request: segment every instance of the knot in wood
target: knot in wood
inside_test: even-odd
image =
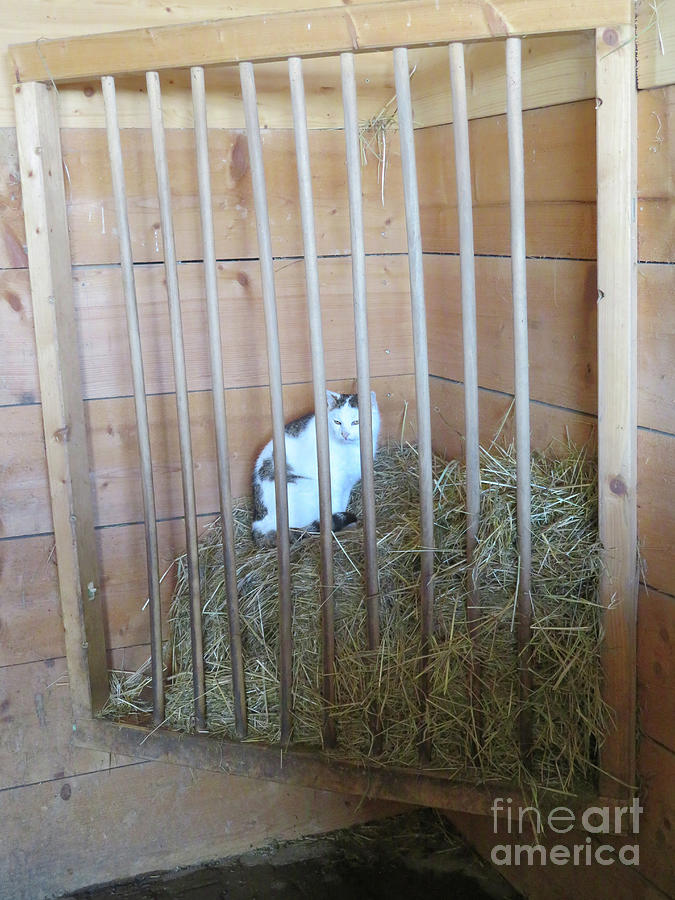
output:
[[[617,475],[611,479],[609,484],[611,492],[619,496],[623,496],[627,494],[627,488],[626,484],[621,476]]]

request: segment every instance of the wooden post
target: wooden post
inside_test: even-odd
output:
[[[107,699],[109,692],[93,518],[93,510],[72,290],[71,262],[56,97],[52,87],[36,82],[15,86],[16,123],[31,287],[46,450],[71,696],[75,717],[96,715]]]
[[[599,529],[604,551],[604,572],[600,587],[600,601],[605,608],[603,657],[605,699],[615,711],[616,728],[608,737],[601,754],[601,792],[627,794],[635,783],[637,553],[637,399],[636,387],[637,351],[637,227],[636,223],[637,159],[635,52],[632,26],[599,29],[596,36],[597,158],[598,306],[598,429]]]

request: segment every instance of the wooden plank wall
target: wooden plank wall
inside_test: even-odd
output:
[[[675,884],[672,781],[675,768],[675,708],[672,701],[673,647],[675,628],[675,520],[673,509],[675,474],[675,307],[675,188],[675,85],[639,92],[639,224],[638,527],[644,570],[638,609],[638,688],[640,739],[638,758],[641,803],[644,807],[639,836],[640,866],[504,866],[500,871],[530,898],[564,898],[572,896],[657,898],[671,896]],[[595,388],[596,305],[594,213],[593,209],[595,140],[592,102],[525,113],[530,351],[533,445],[540,447],[569,433],[577,441],[593,435],[597,403]],[[491,158],[506,144],[497,119],[471,122],[477,238],[477,296],[481,437],[489,440],[511,403],[513,387],[509,260],[503,258],[509,235],[497,226],[508,213],[507,172],[496,167],[487,176],[481,157]],[[440,126],[419,132],[420,147],[426,142],[434,148],[427,166],[421,169],[423,202],[427,208],[425,248],[437,254],[426,259],[429,285],[432,389],[435,400],[435,446],[451,455],[462,454],[463,398],[458,276],[454,227],[436,229],[437,220],[454,221],[454,178],[450,129]],[[488,860],[495,843],[536,843],[531,834],[495,836],[491,819],[453,813],[449,818]],[[563,838],[558,834],[543,837],[544,845],[584,843],[587,833],[575,831]]]
[[[332,828],[391,811],[396,807],[119,758],[73,747],[49,504],[13,118],[4,68],[0,77],[0,422],[3,437],[0,473],[0,785],[3,815],[0,827],[0,898],[39,898],[97,881],[218,857],[279,838]],[[598,898],[616,893],[618,876],[656,897],[669,888],[669,821],[667,779],[673,755],[673,711],[663,708],[672,678],[674,619],[672,464],[675,428],[672,373],[673,348],[675,87],[640,94],[640,530],[649,586],[640,597],[639,681],[642,730],[641,775],[648,791],[641,870],[590,874]],[[565,103],[525,115],[534,444],[541,446],[568,429],[579,441],[593,436],[595,405],[594,131],[592,42],[576,39],[559,58],[561,46],[532,48],[554,68],[533,67],[530,106]],[[68,127],[63,134],[83,383],[88,421],[99,560],[104,577],[107,640],[111,665],[133,667],[146,659],[148,631],[134,423],[112,205],[98,88],[86,84],[62,93]],[[235,493],[245,492],[252,458],[270,430],[265,367],[251,340],[261,327],[251,190],[243,138],[217,111],[211,138],[219,270]],[[417,134],[428,302],[436,447],[455,455],[461,453],[461,341],[451,130],[437,114],[446,61],[437,55],[413,77]],[[122,95],[125,147],[134,163],[127,171],[156,474],[161,554],[167,565],[183,544],[178,453],[172,429],[173,387],[154,185],[143,100],[131,85]],[[508,407],[512,391],[508,248],[508,175],[495,161],[507,144],[494,62],[475,51],[476,106],[471,127],[479,284],[480,365],[482,438],[488,439]],[[391,136],[383,206],[374,161],[363,167],[373,370],[389,433],[400,434],[403,406],[413,399],[405,230],[395,136]],[[200,258],[196,183],[186,102],[179,84],[167,85],[168,141],[175,205],[200,523],[206,526],[216,509],[215,473]],[[270,70],[261,83],[263,121],[279,130],[264,132],[279,288],[282,353],[288,414],[308,409],[310,397],[301,246],[291,138],[277,71]],[[346,181],[340,132],[311,132],[328,377],[336,385],[350,386],[354,371]],[[213,15],[213,2],[179,7],[89,2],[49,4],[28,0],[6,28],[11,41]],[[310,124],[333,127],[341,116],[336,72],[321,71],[310,99]],[[376,60],[358,88],[366,94],[365,113],[374,112],[394,93],[390,71]],[[469,839],[489,855],[485,822],[454,817]],[[304,0],[260,0],[246,12],[301,6]],[[530,873],[531,896],[547,896],[553,870],[546,868],[546,883]],[[166,605],[171,589],[171,576],[164,583]],[[92,854],[91,834],[101,835]],[[234,93],[222,106],[234,109]],[[414,409],[406,417],[413,434]]]

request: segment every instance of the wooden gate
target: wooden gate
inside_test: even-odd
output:
[[[391,49],[399,115],[415,353],[422,533],[420,602],[422,611],[422,656],[432,629],[434,560],[429,379],[419,211],[407,47],[449,45],[461,242],[469,561],[476,541],[480,500],[473,237],[463,43],[499,38],[505,42],[511,180],[520,578],[517,610],[521,697],[531,690],[528,654],[530,626],[529,395],[522,121],[521,36],[565,31],[596,30],[599,524],[605,559],[600,593],[604,608],[604,697],[617,713],[616,727],[602,749],[599,795],[618,800],[626,797],[635,783],[635,615],[636,615],[636,151],[632,4],[623,0],[576,5],[526,4],[506,1],[485,7],[454,0],[400,0],[354,8],[331,8],[15,45],[11,51],[16,72],[15,108],[51,497],[76,742],[122,754],[326,789],[485,813],[495,793],[420,769],[361,768],[288,746],[292,714],[289,544],[280,526],[278,545],[281,646],[281,747],[180,734],[161,727],[164,720],[159,563],[148,422],[114,76],[146,72],[170,310],[191,598],[194,714],[198,732],[206,729],[196,514],[181,317],[159,81],[159,72],[171,68],[191,68],[237,734],[245,738],[247,723],[233,548],[232,513],[210,186],[203,68],[214,65],[239,65],[255,200],[270,379],[278,523],[287,522],[280,355],[265,178],[255,93],[254,62],[288,59],[302,215],[321,487],[321,584],[325,599],[333,588],[327,417],[319,414],[326,386],[306,122],[302,59],[313,56],[340,55],[349,179],[358,392],[361,409],[370,409],[364,257],[354,53]],[[102,77],[123,272],[143,484],[153,678],[154,728],[121,724],[96,718],[109,693],[83,406],[78,366],[56,84],[82,78]],[[379,639],[372,458],[362,452],[368,647],[376,650]],[[323,603],[324,700],[330,705],[335,693],[332,603]],[[531,723],[524,712],[519,720],[520,752],[527,759],[531,744]],[[370,416],[362,415],[361,448],[370,446]],[[331,719],[326,719],[325,742],[333,740]]]

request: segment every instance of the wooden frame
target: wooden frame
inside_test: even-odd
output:
[[[632,4],[626,0],[602,0],[582,6],[533,5],[513,0],[491,4],[489,14],[457,0],[398,0],[364,7],[264,16],[21,45],[10,48],[18,83],[15,92],[17,128],[47,454],[76,742],[120,753],[369,796],[388,797],[473,812],[488,812],[491,797],[509,788],[486,791],[413,770],[361,769],[293,751],[280,755],[278,748],[243,745],[94,720],[108,693],[103,624],[99,596],[82,398],[77,363],[65,199],[55,91],[39,79],[67,80],[151,69],[223,64],[283,57],[333,54],[354,50],[382,50],[403,44],[411,46],[566,30],[597,29],[598,311],[600,532],[605,548],[605,572],[600,593],[605,610],[605,696],[617,712],[617,726],[603,749],[601,794],[622,800],[635,783],[635,622],[637,598],[636,544],[636,183],[635,64],[632,43]]]
[[[591,3],[558,4],[549,0],[540,0],[535,4],[521,0],[501,0],[484,4],[455,0],[395,0],[358,7],[337,6],[323,9],[226,19],[193,24],[139,29],[66,39],[44,40],[11,46],[10,51],[17,82],[44,80],[48,73],[56,82],[165,69],[228,64],[243,61],[257,61],[336,54],[347,51],[366,51],[392,49],[403,42],[408,47],[463,41],[587,30],[633,23],[633,0],[595,0]]]

